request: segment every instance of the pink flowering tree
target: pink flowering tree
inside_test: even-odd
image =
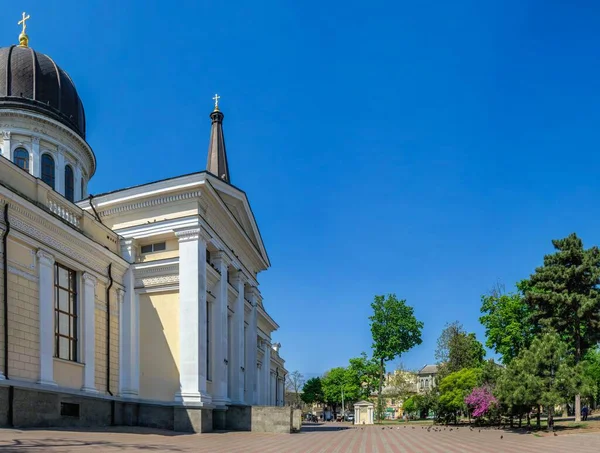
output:
[[[465,398],[465,402],[470,409],[471,407],[473,417],[478,418],[482,417],[489,413],[490,410],[497,405],[497,399],[493,395],[488,387],[477,387],[472,390],[472,393]]]

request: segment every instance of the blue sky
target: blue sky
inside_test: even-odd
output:
[[[28,29],[31,47],[48,54],[72,76],[86,107],[89,142],[98,157],[98,169],[89,187],[92,194],[205,169],[213,93],[220,93],[232,181],[248,193],[273,265],[260,279],[266,307],[282,327],[274,337],[281,342],[288,369],[311,375],[342,364],[370,348],[369,313],[374,294],[394,293],[414,307],[417,317],[425,323],[422,343],[399,360],[412,369],[432,361],[436,340],[445,323],[458,319],[483,342],[484,336],[478,321],[481,295],[500,280],[508,287],[528,275],[552,249],[550,241],[576,231],[588,246],[599,243],[598,192],[600,99],[599,6],[590,1],[438,1],[301,2],[117,1],[42,1],[11,2],[4,6],[0,38],[2,45],[17,43],[21,10],[31,13]]]

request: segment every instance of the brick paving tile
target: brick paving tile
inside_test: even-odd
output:
[[[555,436],[537,437],[533,435],[494,429],[470,430],[466,427],[428,430],[418,426],[396,426],[355,428],[347,425],[330,424],[322,426],[305,426],[300,434],[265,434],[236,432],[201,434],[180,434],[167,431],[139,428],[123,428],[119,427],[93,430],[26,430],[0,429],[0,453],[72,453],[94,451],[105,453],[126,452],[251,452],[272,453],[276,452],[329,453],[415,453],[419,452],[446,453],[476,453],[497,452],[524,453],[544,451],[590,453],[600,452],[600,433],[562,434]]]

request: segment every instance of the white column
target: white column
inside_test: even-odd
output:
[[[84,353],[83,358],[85,364],[84,369],[84,377],[82,390],[89,392],[96,393],[95,382],[95,292],[97,280],[94,276],[86,272],[83,276],[83,321],[82,325],[83,329],[83,349]]]
[[[119,375],[118,394],[122,395],[126,382],[126,376],[124,370],[126,366],[126,359],[123,344],[125,340],[124,338],[126,334],[123,325],[124,309],[125,291],[120,288],[117,291],[118,313],[119,339]]]
[[[79,163],[76,164],[74,171],[74,200],[77,201],[81,200],[83,198],[82,189],[81,179],[82,177],[82,171],[81,167]]]
[[[212,363],[213,403],[219,406],[223,406],[229,403],[230,399],[227,394],[228,364],[228,359],[227,355],[228,347],[227,325],[228,307],[228,284],[227,280],[228,264],[228,259],[224,252],[220,251],[216,255],[213,262],[220,275],[219,281],[215,287],[216,297],[212,312],[212,336],[211,340],[212,352]]]
[[[246,386],[248,397],[246,403],[252,405],[259,404],[258,393],[260,387],[258,387],[259,371],[257,365],[257,304],[256,299],[257,289],[253,287],[249,289],[247,296],[252,308],[250,313],[248,326],[246,330],[246,357],[245,361],[246,377]]]
[[[45,385],[49,385],[56,386],[53,374],[53,363],[55,339],[54,320],[55,301],[54,300],[55,291],[54,284],[54,257],[46,251],[40,249],[37,253],[38,264],[39,294],[39,334],[40,356],[40,378],[38,383]]]
[[[211,403],[211,398],[206,391],[206,327],[206,247],[209,236],[200,226],[195,228],[174,231],[179,240],[179,284],[180,330],[179,334],[180,342],[180,390],[175,396],[175,401],[203,405]]]
[[[123,298],[120,327],[120,355],[122,362],[120,369],[120,395],[123,397],[136,397],[139,393],[139,297],[135,292],[135,278],[132,266],[130,265],[124,276],[123,282],[125,289]],[[135,263],[137,252],[137,246],[133,239],[121,240],[121,253],[123,258],[131,263]]]
[[[59,193],[64,196],[65,192],[65,161],[63,152],[64,148],[59,147],[56,160],[55,167],[55,191]]]
[[[7,159],[11,161],[12,161],[11,139],[11,132],[9,131],[3,131],[2,134],[3,134],[3,138],[2,155]]]
[[[271,359],[271,346],[270,341],[266,340],[263,342],[265,350],[264,352],[263,369],[263,375],[264,373],[263,382],[264,389],[263,400],[263,405],[271,405],[271,369],[270,365]]]
[[[32,152],[30,166],[30,173],[34,176],[39,178],[41,177],[40,162],[40,138],[33,135],[32,140]]]
[[[244,351],[245,338],[244,337],[244,326],[245,306],[244,291],[245,277],[241,271],[237,271],[231,280],[233,285],[238,292],[234,307],[234,312],[232,316],[230,346],[231,353],[229,359],[229,373],[230,387],[232,391],[230,396],[233,402],[241,405],[244,401],[244,377],[246,370]]]
[[[262,380],[262,363],[256,363],[255,370],[255,377],[256,375],[255,383],[257,384],[257,388],[254,394],[255,398],[253,405],[262,405],[262,395],[263,391]]]

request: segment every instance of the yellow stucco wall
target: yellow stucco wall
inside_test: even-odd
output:
[[[106,307],[106,286],[98,282],[96,289],[95,331],[96,342],[95,343],[95,381],[96,389],[100,393],[107,394],[106,370],[107,332],[106,318],[107,314]],[[110,389],[113,395],[117,395],[119,391],[118,387],[119,383],[119,314],[118,309],[117,294],[115,290],[111,289],[110,295],[111,307],[110,338],[110,353],[111,357],[110,361],[111,367]]]
[[[82,364],[59,359],[54,358],[54,380],[58,386],[73,389],[81,389],[83,385],[83,372],[84,368]]]
[[[177,239],[169,239],[164,241],[166,250],[159,252],[154,252],[140,255],[139,262],[146,262],[159,260],[178,257],[179,255],[179,250],[178,243]],[[158,240],[156,241],[149,242],[149,244],[156,242],[163,242]],[[140,244],[145,246],[145,243]]]
[[[151,294],[142,294],[139,299],[140,303],[140,397],[148,399],[163,401],[172,401],[179,388],[179,371],[178,367],[179,353],[179,294],[174,292]]]
[[[9,377],[29,381],[37,381],[39,377],[39,321],[37,269],[31,264],[35,263],[33,250],[27,246],[9,238],[8,246],[9,265],[23,275],[18,275],[12,272],[8,272],[8,317],[9,325],[8,329],[9,343],[8,348],[9,370]],[[4,336],[3,330],[0,336],[2,344],[0,355],[2,366],[4,362],[3,352],[4,348],[3,342]],[[0,316],[3,316],[3,307],[0,307]]]

